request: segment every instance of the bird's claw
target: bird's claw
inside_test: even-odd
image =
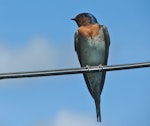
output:
[[[103,65],[101,64],[99,64],[99,71],[102,71],[103,69]]]
[[[86,68],[89,72],[90,70],[90,66],[88,65],[86,65]]]

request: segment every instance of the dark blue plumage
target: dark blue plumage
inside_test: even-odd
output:
[[[71,20],[75,20],[79,27],[80,26],[82,25],[83,26],[86,24],[83,24],[88,22],[89,24],[93,24],[98,23],[96,18],[94,17],[95,16],[89,13],[81,13],[74,18]]]
[[[83,15],[89,18],[90,18],[90,19],[91,22],[89,23],[93,24],[98,23],[96,18],[94,17],[95,16],[89,13],[81,13],[81,15]]]

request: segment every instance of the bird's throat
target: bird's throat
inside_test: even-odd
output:
[[[93,38],[99,34],[99,30],[100,28],[99,24],[91,24],[87,26],[80,26],[78,29],[79,34],[80,34],[86,38],[90,38],[89,37]]]

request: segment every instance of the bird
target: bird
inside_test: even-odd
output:
[[[107,65],[109,50],[110,43],[110,39],[108,31],[106,26],[104,25],[100,25],[94,15],[90,13],[81,13],[76,16],[77,17],[70,19],[75,21],[78,27],[77,31],[75,32],[74,39],[74,44],[75,50],[77,54],[81,67],[85,67],[90,68],[90,66],[98,66]],[[103,88],[106,74],[106,71],[97,71],[95,72],[89,72],[83,73],[84,79],[86,83],[88,89],[91,95],[95,102],[97,122],[101,122],[100,100],[100,99]]]

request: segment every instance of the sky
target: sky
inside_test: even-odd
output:
[[[131,63],[146,62],[150,62],[150,22],[149,7],[150,1],[146,0],[123,0],[125,1],[115,0],[111,1],[107,0],[84,0],[68,1],[28,0],[0,0],[0,73],[15,72],[58,69],[71,68],[75,68],[80,67],[74,48],[74,33],[77,29],[77,25],[72,21],[70,19],[83,12],[88,12],[93,14],[97,19],[99,23],[107,26],[110,36],[111,41],[108,65],[113,65]],[[150,126],[149,116],[150,118],[150,68],[142,68],[138,69],[126,70],[107,72],[105,84],[101,97],[101,105],[102,123],[96,123],[96,115],[94,102],[89,93],[83,78],[82,74],[42,77],[18,79],[0,80],[0,126],[83,126],[142,126]]]

